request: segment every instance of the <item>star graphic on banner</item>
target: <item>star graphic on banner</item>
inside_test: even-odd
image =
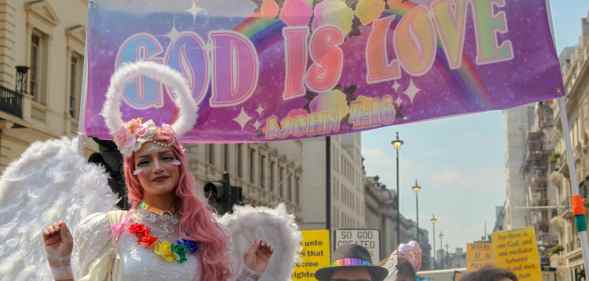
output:
[[[259,113],[257,114],[261,116],[263,114],[264,110],[264,108],[260,105],[259,104],[256,110],[256,112]]]
[[[393,85],[392,84],[392,89],[396,90],[394,91],[397,92],[400,86],[401,85],[397,82],[399,81],[395,81]]]
[[[181,35],[181,32],[178,31],[175,26],[175,23],[173,23],[171,30],[166,34],[164,35],[167,37],[173,42],[177,40]]]
[[[202,8],[197,4],[198,0],[194,0],[193,2],[192,0],[192,5],[190,9],[184,10],[188,13],[192,15],[193,19],[194,22],[195,20],[197,15],[204,11],[204,9]]]
[[[240,113],[232,120],[234,121],[240,125],[242,130],[244,129],[248,122],[252,119],[245,111],[243,107],[242,106]]]
[[[259,123],[259,120],[256,120],[256,121],[253,125],[256,130],[260,130],[259,129],[261,126],[262,125],[260,121]]]
[[[416,87],[412,79],[410,82],[409,86],[404,92],[404,94],[408,96],[411,101],[412,104],[417,93],[421,91],[422,90],[417,87]]]

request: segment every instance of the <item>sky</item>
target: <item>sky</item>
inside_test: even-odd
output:
[[[420,226],[429,230],[431,244],[432,226],[430,219],[434,214],[440,218],[436,226],[436,233],[444,232],[444,244],[449,243],[449,248],[466,247],[466,242],[478,240],[483,236],[486,222],[488,231],[492,231],[495,221],[496,206],[502,206],[505,199],[505,174],[506,132],[505,117],[502,111],[466,115],[406,125],[381,128],[363,133],[362,149],[368,176],[378,175],[388,188],[396,189],[395,154],[389,142],[395,138],[395,132],[399,132],[400,138],[405,142],[400,152],[400,202],[401,214],[415,220],[416,210],[415,194],[411,188],[417,179],[422,187],[419,197],[419,214]],[[589,0],[550,0],[557,49],[559,53],[564,47],[576,45],[581,32],[581,18],[589,13]]]

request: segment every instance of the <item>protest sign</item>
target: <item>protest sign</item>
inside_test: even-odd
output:
[[[291,277],[295,281],[313,281],[317,280],[315,277],[315,272],[320,268],[325,267],[330,265],[330,247],[329,230],[303,230],[302,233],[300,260],[296,265]]]
[[[344,245],[351,244],[356,244],[365,247],[369,252],[371,256],[373,264],[377,264],[380,260],[380,252],[379,231],[375,229],[335,229],[335,241],[334,250]]]
[[[492,236],[492,247],[495,257],[495,266],[506,269],[515,273],[520,281],[536,281],[541,279],[540,257],[538,251],[534,229],[530,227],[522,229],[510,231],[495,232]]]

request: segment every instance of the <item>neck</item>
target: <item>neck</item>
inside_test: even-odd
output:
[[[155,195],[145,194],[143,200],[143,201],[149,205],[149,206],[154,207],[163,211],[175,212],[176,210],[176,196],[172,193],[168,193],[170,194],[162,195]]]

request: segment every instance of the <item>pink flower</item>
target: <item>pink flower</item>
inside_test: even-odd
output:
[[[115,133],[113,137],[113,141],[116,143],[119,148],[119,150],[134,146],[135,141],[135,137],[131,134],[129,132],[126,127],[122,127]]]

